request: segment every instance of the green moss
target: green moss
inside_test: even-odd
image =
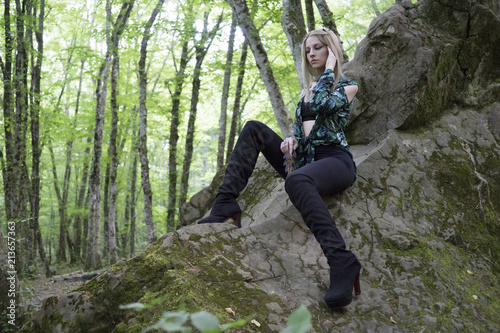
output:
[[[408,117],[400,128],[405,129],[417,128],[442,115],[443,111],[447,110],[455,103],[457,96],[467,85],[469,80],[465,79],[457,60],[461,50],[460,42],[441,50],[435,50],[435,58],[433,62],[437,65],[433,75],[429,77],[426,85],[420,97],[413,113]]]
[[[410,250],[401,250],[395,247],[389,242],[384,242],[382,249],[390,254],[387,266],[391,271],[396,272],[401,270],[399,259],[407,257],[417,259],[421,264],[418,270],[425,270],[413,272],[420,277],[426,289],[419,291],[431,297],[431,304],[421,304],[421,313],[413,313],[413,318],[420,318],[427,313],[423,311],[424,307],[438,303],[444,303],[446,306],[432,315],[437,317],[439,327],[454,331],[452,310],[458,307],[460,311],[460,318],[468,324],[471,331],[482,330],[484,324],[477,321],[477,311],[491,323],[497,322],[497,315],[500,310],[500,305],[498,288],[499,284],[497,275],[490,271],[479,269],[475,269],[470,266],[470,253],[443,241],[439,250],[429,246],[430,242],[435,242],[438,238],[433,234],[420,238]],[[418,322],[423,328],[427,325],[423,322]],[[441,282],[445,284],[443,290]]]
[[[450,144],[451,148],[455,147],[456,154],[446,155],[435,152],[432,156],[431,161],[434,166],[432,170],[436,171],[435,178],[445,200],[436,202],[437,211],[440,212],[442,228],[451,228],[455,231],[455,235],[449,238],[450,242],[479,256],[488,257],[492,263],[492,267],[495,272],[500,272],[500,244],[498,240],[500,236],[500,226],[498,222],[500,218],[500,190],[498,186],[489,184],[498,184],[499,178],[497,171],[500,166],[500,162],[494,154],[485,152],[480,153],[481,148],[477,147],[472,151],[487,157],[486,162],[477,166],[477,171],[489,180],[488,184],[483,184],[479,187],[480,181],[476,173],[475,166],[461,145],[459,138],[453,138]]]
[[[227,259],[221,255],[227,242],[221,238],[213,242],[213,246],[204,249],[203,253],[198,253],[192,243],[202,238],[195,237],[189,241],[181,241],[175,238],[168,250],[148,251],[124,264],[120,263],[110,268],[108,272],[81,287],[80,291],[91,295],[91,302],[97,313],[104,315],[102,319],[108,323],[112,322],[114,332],[138,332],[159,320],[163,312],[174,312],[180,309],[193,313],[202,310],[215,314],[221,322],[225,323],[250,316],[262,323],[260,331],[268,331],[266,324],[268,313],[267,307],[255,306],[272,302],[281,304],[280,297],[269,295],[245,281],[245,278],[235,272],[235,265],[240,266],[238,259],[233,256]],[[145,310],[120,310],[119,305],[132,303],[155,304]],[[232,308],[238,315],[234,318],[226,312],[224,308]],[[80,319],[70,324],[75,328],[84,325]],[[114,283],[114,279],[121,279],[119,284]],[[239,246],[236,240],[232,246]],[[252,331],[259,331],[252,327]]]

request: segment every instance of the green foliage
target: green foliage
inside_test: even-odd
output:
[[[281,333],[303,333],[307,332],[312,328],[311,321],[312,316],[310,312],[305,305],[301,305],[298,309],[293,312],[288,319],[287,324],[289,325]]]
[[[176,312],[164,312],[161,319],[141,332],[148,332],[154,330],[162,330],[166,332],[192,332],[192,328],[187,326],[189,323],[201,333],[222,333],[232,328],[241,327],[247,324],[251,318],[240,319],[226,324],[222,325],[216,316],[206,311],[201,311],[190,314],[183,310]],[[302,305],[291,314],[287,321],[287,327],[280,333],[306,333],[312,328],[311,321],[312,315],[306,306]],[[148,308],[159,302],[161,298],[153,300],[151,304],[145,304],[137,302],[119,306],[121,309],[131,309],[140,310]]]

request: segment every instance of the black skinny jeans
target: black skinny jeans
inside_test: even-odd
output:
[[[283,164],[283,154],[280,149],[283,139],[266,125],[258,121],[247,121],[241,135],[256,135],[260,138],[257,141],[260,146],[259,149],[274,169],[288,182],[293,182],[295,178],[303,178],[295,176],[301,175],[311,179],[319,195],[324,196],[338,193],[348,188],[353,183],[355,175],[354,163],[350,154],[341,148],[333,149],[329,147],[316,146],[315,161],[293,171],[290,175],[286,175]]]

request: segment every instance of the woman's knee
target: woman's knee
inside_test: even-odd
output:
[[[242,130],[242,131],[247,130],[259,130],[264,124],[258,121],[254,120],[250,120],[246,122]]]
[[[307,191],[308,187],[315,186],[312,178],[304,174],[296,172],[293,172],[289,175],[288,175],[285,181],[285,188],[286,192],[290,195],[292,195],[298,191]]]

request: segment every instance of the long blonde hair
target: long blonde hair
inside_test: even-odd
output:
[[[302,96],[304,96],[314,80],[315,81],[317,76],[322,73],[317,70],[312,68],[312,67],[307,59],[306,48],[306,42],[309,37],[313,36],[317,37],[320,42],[328,47],[333,51],[337,61],[334,69],[335,79],[334,88],[337,84],[340,76],[342,76],[342,51],[338,37],[329,29],[324,28],[311,31],[305,35],[302,44],[301,52],[302,60],[302,73],[304,85],[304,89],[302,92]]]

